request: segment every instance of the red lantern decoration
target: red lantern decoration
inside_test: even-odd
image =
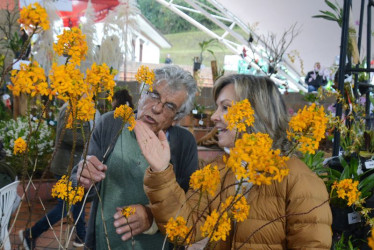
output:
[[[72,0],[72,10],[71,12],[67,11],[60,11],[59,14],[63,21],[64,27],[71,27],[78,26],[80,18],[84,16],[87,8],[88,2],[88,0]],[[114,9],[119,3],[119,1],[117,0],[91,0],[91,2],[95,11],[96,15],[96,20],[94,21],[98,22],[104,19],[109,12],[109,11]]]

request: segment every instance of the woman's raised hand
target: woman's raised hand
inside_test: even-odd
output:
[[[170,161],[170,148],[165,134],[162,130],[158,132],[157,136],[143,121],[137,120],[134,130],[138,143],[143,154],[145,158],[148,162],[150,166],[153,171],[157,172],[165,170],[168,166]]]

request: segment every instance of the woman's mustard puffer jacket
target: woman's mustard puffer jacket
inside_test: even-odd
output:
[[[303,162],[296,158],[291,158],[287,163],[290,170],[289,175],[281,182],[275,181],[270,185],[252,186],[247,199],[250,206],[249,218],[243,222],[232,224],[231,232],[225,241],[220,241],[214,249],[238,249],[241,245],[241,249],[331,249],[332,233],[331,229],[332,217],[328,201],[328,195],[323,181],[310,170]],[[169,219],[177,215],[187,219],[193,208],[195,211],[187,223],[196,227],[195,240],[201,240],[200,228],[209,212],[217,208],[220,201],[224,201],[228,195],[235,195],[235,187],[231,186],[216,199],[212,202],[212,197],[203,196],[199,208],[200,212],[196,213],[196,206],[200,196],[190,189],[187,194],[178,186],[172,168],[170,167],[163,172],[153,172],[149,169],[145,172],[144,183],[145,191],[151,203],[150,207],[160,230],[165,233],[164,227]],[[235,183],[235,177],[231,171],[224,170],[224,164],[221,159],[211,164],[217,164],[221,172],[222,187]],[[198,220],[198,216],[211,201],[211,204],[204,214],[203,219]],[[251,234],[261,227],[261,229],[250,237]],[[185,204],[186,197],[190,198]]]

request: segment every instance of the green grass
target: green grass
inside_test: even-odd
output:
[[[160,64],[164,62],[167,54],[170,54],[172,60],[174,64],[181,65],[193,65],[193,58],[200,55],[200,48],[198,43],[212,38],[209,35],[201,31],[192,31],[190,32],[185,32],[181,33],[171,34],[164,35],[168,41],[172,44],[172,49],[162,49],[160,57]],[[219,47],[216,46],[211,49],[214,52],[219,68],[222,68],[225,55],[230,55],[235,54],[228,49],[222,44],[219,44]],[[210,66],[210,61],[215,59],[209,52],[203,53],[203,64],[208,67]],[[223,33],[223,30],[218,33]]]

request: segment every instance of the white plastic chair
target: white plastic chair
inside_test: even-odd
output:
[[[2,245],[3,246],[5,250],[9,250],[11,249],[11,245],[9,240],[8,225],[12,212],[13,207],[15,202],[16,202],[17,192],[17,187],[19,183],[19,181],[15,181],[0,189],[0,250]]]

